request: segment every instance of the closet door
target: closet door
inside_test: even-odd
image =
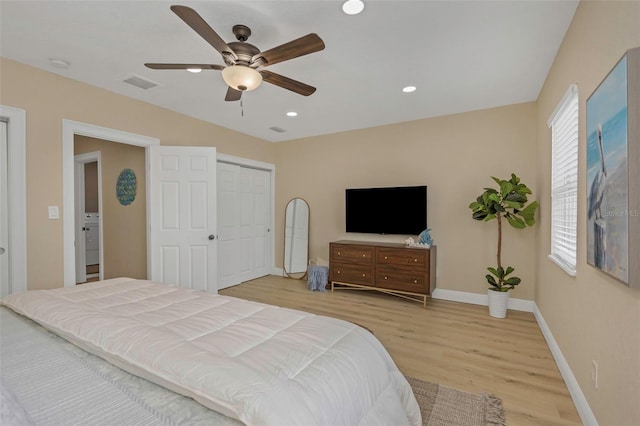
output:
[[[218,201],[219,261],[218,290],[269,274],[270,253],[269,249],[270,241],[270,212],[271,177],[270,172],[231,164],[218,163]]]
[[[253,256],[252,271],[247,279],[253,279],[270,274],[268,266],[270,258],[269,254],[270,236],[270,212],[271,177],[270,172],[254,169],[252,175],[252,199],[253,227],[252,232]]]
[[[240,222],[239,217],[237,185],[237,173],[239,166],[223,163],[218,163],[217,169],[218,187],[218,230],[219,234],[218,245],[218,289],[222,289],[239,283],[239,263],[240,256],[239,245],[237,242]]]

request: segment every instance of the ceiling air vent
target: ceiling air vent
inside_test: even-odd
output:
[[[282,128],[274,126],[275,127],[270,127],[269,129],[275,132],[282,133],[286,132],[286,130]]]
[[[138,75],[134,74],[130,74],[125,76],[120,80],[123,82],[145,90],[158,86],[159,84],[144,78]]]

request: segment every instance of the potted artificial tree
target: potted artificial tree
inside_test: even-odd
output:
[[[504,267],[501,260],[502,242],[502,225],[504,218],[514,228],[521,229],[535,224],[535,213],[538,206],[537,200],[529,203],[527,196],[531,191],[515,174],[511,174],[511,179],[503,180],[493,177],[492,178],[498,185],[498,189],[490,188],[485,188],[484,192],[473,202],[468,206],[472,211],[472,218],[481,221],[488,221],[496,219],[498,224],[497,267],[488,267],[487,269],[491,274],[485,275],[489,284],[488,293],[490,316],[498,318],[505,318],[509,295],[509,291],[521,283],[521,278],[514,276],[509,276],[514,272],[514,268],[510,266]]]

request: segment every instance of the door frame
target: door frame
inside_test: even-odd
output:
[[[269,234],[270,242],[267,262],[270,265],[271,275],[281,275],[282,270],[274,266],[275,242],[275,174],[276,168],[274,164],[244,158],[225,154],[217,153],[217,161],[223,163],[238,165],[244,167],[266,171],[270,173],[270,213]]]
[[[63,281],[64,287],[72,287],[76,285],[75,220],[75,192],[74,139],[76,135],[84,136],[136,146],[145,147],[146,201],[147,229],[147,250],[149,254],[149,213],[150,209],[149,200],[150,191],[149,170],[149,151],[148,147],[160,145],[160,139],[128,132],[70,120],[63,118],[62,123],[63,209]],[[150,256],[147,256],[147,272],[149,276],[151,271]]]
[[[8,250],[11,255],[9,260],[10,268],[10,276],[9,291],[13,293],[27,290],[27,209],[26,196],[27,192],[26,185],[26,111],[22,109],[0,105],[0,117],[7,119],[7,162],[12,166],[8,168],[8,201],[9,227],[11,231]]]
[[[86,282],[86,238],[84,233],[85,195],[85,163],[97,162],[98,205],[99,231],[99,280],[104,279],[103,238],[102,209],[102,184],[101,155],[101,151],[95,151],[74,156],[75,178],[75,183],[74,187],[75,195],[75,210],[76,226],[75,231],[76,247],[76,282]]]

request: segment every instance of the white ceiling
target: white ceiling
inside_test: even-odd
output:
[[[352,16],[342,14],[340,1],[110,1],[0,1],[0,55],[33,66],[273,142],[375,126],[530,101],[536,99],[576,9],[579,0],[426,1],[368,0],[363,14]],[[317,87],[317,92],[308,98],[267,83],[243,95],[244,116],[239,102],[224,102],[226,88],[219,71],[204,71],[198,75],[182,71],[149,70],[144,62],[224,63],[218,53],[169,9],[173,3],[193,7],[226,42],[235,41],[230,28],[237,23],[249,26],[253,32],[249,41],[263,51],[315,31],[325,41],[326,50],[271,66],[267,69]],[[146,91],[121,82],[121,77],[133,73],[160,84]],[[63,58],[72,64],[67,71],[50,66],[49,57]],[[405,94],[400,90],[407,85],[417,86],[415,93]],[[298,118],[286,117],[287,111],[298,111]],[[287,130],[282,134],[269,129],[274,126]]]

